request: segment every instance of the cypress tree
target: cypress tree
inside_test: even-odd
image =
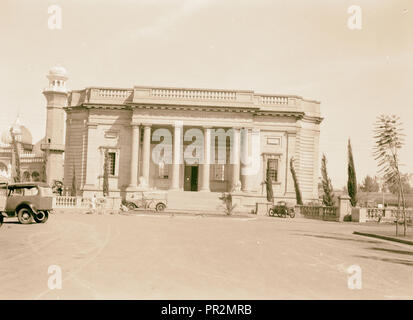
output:
[[[323,196],[323,204],[326,206],[333,206],[335,201],[334,200],[334,196],[332,184],[330,179],[328,176],[327,169],[326,164],[327,166],[327,160],[325,154],[323,154],[322,161],[321,171],[322,175],[322,185],[324,193]]]
[[[355,170],[351,144],[350,139],[348,141],[348,180],[347,184],[348,196],[349,194],[351,204],[353,207],[357,205],[357,182]]]
[[[296,200],[298,205],[303,205],[302,196],[299,186],[298,180],[295,169],[294,164],[294,160],[292,157],[290,160],[290,170],[293,178],[295,191],[296,195]]]

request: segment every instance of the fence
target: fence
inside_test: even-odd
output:
[[[77,197],[67,196],[57,196],[53,198],[53,209],[86,209],[91,208],[92,198]],[[112,197],[107,197],[103,198],[96,198],[96,208],[116,210],[120,208],[121,200],[120,198]]]
[[[91,198],[76,197],[68,196],[57,196],[53,198],[53,208],[89,208],[91,203]]]
[[[382,209],[378,208],[367,208],[367,214],[366,221],[373,221],[394,222],[397,218],[397,220],[402,221],[403,219],[403,209],[391,208]],[[406,209],[406,218],[407,222],[411,223],[412,221],[413,213],[413,209],[409,208],[410,209]]]
[[[339,208],[334,206],[330,207],[324,206],[296,206],[299,208],[300,214],[306,218],[317,219],[327,221],[339,221],[340,216],[339,213]]]

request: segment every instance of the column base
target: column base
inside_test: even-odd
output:
[[[198,191],[200,192],[211,192],[210,188],[203,188]]]

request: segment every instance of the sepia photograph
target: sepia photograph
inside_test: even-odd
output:
[[[152,307],[154,318],[212,318],[218,316],[259,317],[253,301],[318,300],[413,300],[413,2],[409,0],[290,0],[0,0],[0,300],[107,300],[162,301]]]

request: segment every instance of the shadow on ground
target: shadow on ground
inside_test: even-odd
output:
[[[413,256],[413,252],[411,251],[399,250],[395,250],[391,249],[381,248],[374,247],[372,248],[368,248],[371,250],[383,251],[386,252],[398,254],[409,255]]]
[[[369,240],[358,239],[348,238],[339,237],[333,236],[329,236],[313,234],[293,234],[295,235],[311,237],[319,238],[324,239],[349,241],[365,243],[370,243],[375,244],[380,243],[379,241]]]
[[[394,258],[383,258],[371,256],[366,256],[358,255],[354,257],[368,259],[373,260],[387,262],[399,264],[410,266],[413,266],[413,261],[409,260],[400,259]]]

